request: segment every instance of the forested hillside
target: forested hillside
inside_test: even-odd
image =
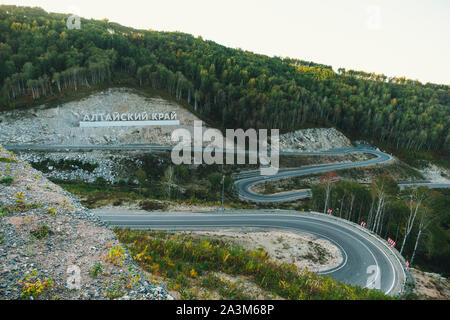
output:
[[[200,114],[227,128],[278,128],[285,132],[316,124],[336,126],[346,133],[397,148],[412,150],[449,152],[450,148],[450,85],[423,84],[403,78],[388,78],[384,75],[339,69],[336,74],[331,67],[293,59],[273,58],[227,47],[186,34],[138,30],[121,26],[105,19],[101,21],[81,19],[81,29],[67,29],[66,22],[68,15],[48,13],[41,9],[10,6],[0,6],[0,78],[1,84],[0,109],[10,109],[34,100],[43,101],[66,90],[76,90],[101,84],[113,84],[119,79],[130,79],[130,85],[145,86],[166,91],[175,98],[186,101]]]
[[[362,220],[367,223],[366,227],[386,240],[389,236],[397,242],[396,247],[409,262],[416,267],[441,273],[448,277],[450,273],[450,239],[449,235],[450,213],[448,209],[450,205],[450,196],[448,189],[432,190],[423,187],[400,190],[397,183],[391,176],[381,175],[372,181],[371,186],[363,185],[349,181],[342,180],[336,172],[332,171],[323,175],[319,183],[312,187],[312,209],[325,213],[327,208],[334,208],[334,215],[360,224]]]

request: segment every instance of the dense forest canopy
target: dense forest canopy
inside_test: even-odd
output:
[[[0,9],[0,109],[12,109],[24,98],[37,100],[69,90],[111,83],[121,74],[129,74],[135,85],[146,86],[166,91],[175,98],[186,101],[200,114],[228,128],[278,128],[284,132],[301,128],[308,124],[327,124],[335,126],[344,132],[395,147],[410,150],[439,151],[449,152],[450,148],[450,86],[418,82],[402,78],[390,78],[372,73],[341,69],[336,72],[329,66],[289,58],[269,57],[227,47],[182,33],[138,30],[122,26],[104,19],[100,21],[81,19],[81,29],[69,29],[65,23],[70,15],[47,13],[43,9],[2,5]]]

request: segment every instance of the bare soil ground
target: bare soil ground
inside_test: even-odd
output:
[[[156,211],[167,212],[165,211],[178,212],[213,211],[221,210],[222,208],[220,204],[214,203],[196,204],[192,204],[187,202],[177,201],[149,200],[147,200],[156,206],[151,209],[147,210],[141,206],[142,201],[130,201],[124,202],[117,206],[109,204],[95,208],[94,211],[99,210],[104,210],[122,212],[131,210],[138,213],[145,213],[148,211],[154,212]]]
[[[337,266],[342,262],[342,256],[340,250],[334,245],[327,240],[321,239],[309,234],[302,234],[285,231],[266,231],[262,232],[227,230],[222,231],[206,232],[189,232],[190,235],[207,236],[218,238],[238,244],[249,250],[254,250],[260,248],[264,249],[268,254],[271,259],[281,262],[293,263],[299,268],[311,271],[318,272],[327,270]]]
[[[450,300],[450,283],[448,279],[444,278],[439,275],[425,272],[412,268],[411,271],[413,276],[415,280],[415,288],[413,293],[417,295],[419,299],[447,300]]]

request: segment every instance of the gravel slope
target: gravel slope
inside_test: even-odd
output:
[[[29,167],[27,163],[17,159],[11,153],[4,151],[0,146],[0,178],[13,177],[12,184],[0,183],[0,258],[0,300],[25,298],[27,299],[106,299],[114,297],[124,299],[172,299],[162,284],[151,284],[126,251],[122,252],[116,262],[106,258],[113,247],[118,248],[120,244],[113,231],[79,203],[73,196],[44,178],[41,173]],[[21,296],[23,285],[18,283],[28,275],[33,275],[27,281],[30,285],[42,282],[51,277],[54,285],[36,296]],[[91,276],[89,272],[94,264],[102,264],[102,273],[95,277]],[[80,278],[75,278],[68,271],[69,268],[79,268]],[[72,285],[79,285],[77,290],[69,290]],[[81,279],[73,281],[67,279]],[[42,231],[40,235],[37,231]]]

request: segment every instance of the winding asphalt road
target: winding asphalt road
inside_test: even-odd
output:
[[[93,210],[103,220],[108,222],[113,226],[148,229],[185,230],[207,230],[229,228],[240,228],[244,227],[270,229],[281,229],[310,234],[318,238],[326,239],[338,247],[342,255],[342,262],[333,268],[319,273],[350,284],[379,289],[388,294],[395,294],[401,291],[405,277],[401,260],[389,248],[383,240],[377,238],[361,227],[332,217],[317,213],[300,213],[280,212],[276,214],[270,213],[262,213],[258,210],[235,211],[224,214],[198,213],[122,213],[113,214],[108,210]]]
[[[255,176],[238,180],[235,183],[235,187],[241,199],[257,202],[283,202],[306,198],[311,196],[311,190],[305,190],[293,192],[285,192],[281,194],[276,194],[270,195],[264,194],[259,194],[252,192],[250,188],[255,185],[267,181],[271,181],[280,179],[307,175],[334,170],[353,168],[388,162],[393,160],[392,156],[378,150],[359,147],[361,148],[351,148],[325,152],[294,153],[299,155],[329,156],[356,153],[362,153],[371,154],[376,157],[365,161],[325,165],[309,166],[305,168],[294,169],[285,171],[279,171],[276,175],[268,176]]]
[[[281,169],[277,174],[269,176],[261,176],[258,171],[248,172],[241,172],[240,177],[234,184],[240,198],[255,202],[280,202],[291,201],[311,197],[311,190],[306,190],[269,195],[263,195],[252,192],[250,188],[255,185],[266,181],[277,180],[285,178],[301,176],[330,171],[367,166],[377,164],[386,163],[394,159],[392,156],[377,149],[367,146],[360,146],[355,148],[351,147],[338,149],[322,152],[280,152],[279,155],[302,156],[331,156],[358,153],[373,154],[374,158],[365,161],[351,162],[339,164],[305,166],[306,167],[295,169]],[[88,150],[139,150],[170,151],[174,147],[168,146],[140,145],[113,145],[109,146],[101,145],[68,146],[48,145],[6,145],[5,148],[9,150],[17,150],[46,151],[59,150],[63,151]],[[421,182],[419,183],[408,183],[398,185],[402,188],[415,185],[426,186],[430,188],[450,188],[450,184],[440,183]],[[250,153],[247,151],[240,151],[232,150],[236,153]],[[192,151],[203,150],[199,149],[191,148]]]
[[[406,277],[401,256],[393,249],[389,248],[385,240],[350,222],[318,213],[298,213],[294,214],[282,213],[260,213],[265,210],[254,210],[253,212],[245,211],[234,211],[226,214],[196,213],[181,213],[177,214],[161,213],[133,214],[127,213],[111,214],[111,211],[95,211],[100,218],[115,226],[151,229],[187,230],[192,229],[210,230],[217,228],[240,228],[245,227],[271,229],[277,228],[312,234],[317,237],[327,239],[339,248],[343,257],[342,263],[334,268],[320,273],[350,284],[379,289],[388,294],[392,295],[402,291]],[[364,161],[335,164],[310,166],[291,169],[282,169],[274,176],[260,176],[258,171],[241,173],[234,185],[240,197],[247,200],[261,202],[270,202],[289,201],[310,196],[309,190],[270,195],[264,195],[253,193],[250,189],[253,185],[266,181],[312,174],[334,170],[353,168],[388,162],[394,160],[392,156],[381,151],[365,147],[358,147],[322,152],[280,152],[281,155],[338,155],[354,153],[366,153],[374,155],[374,158]],[[155,146],[128,145],[126,146],[4,146],[10,150],[38,150],[42,151],[63,150],[171,150],[171,147]],[[401,188],[413,185],[423,185],[432,188],[449,188],[450,184],[421,183],[400,184]]]
[[[287,154],[294,155],[310,155],[321,156],[328,155],[328,156],[358,153],[373,154],[375,158],[363,161],[338,164],[320,165],[307,166],[302,168],[295,169],[281,170],[275,175],[269,176],[262,176],[253,171],[253,174],[247,173],[241,173],[242,178],[235,181],[234,186],[238,193],[240,198],[255,202],[280,202],[291,201],[311,197],[311,191],[308,189],[290,192],[285,192],[277,194],[259,194],[251,191],[251,187],[262,182],[278,180],[285,178],[289,178],[314,174],[334,170],[338,170],[368,166],[376,164],[386,163],[395,159],[392,156],[379,150],[365,147],[357,147],[325,152],[305,153],[294,152]],[[429,188],[450,188],[450,184],[444,183],[438,183],[424,182],[416,183],[412,182],[410,183],[398,184],[401,189],[412,186],[425,186]]]

